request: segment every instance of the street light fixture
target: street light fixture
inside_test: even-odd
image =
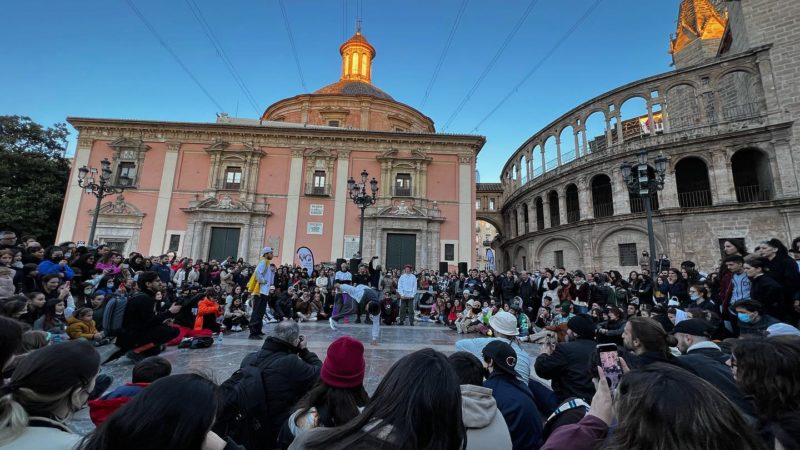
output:
[[[130,189],[134,187],[129,186],[131,179],[124,175],[120,176],[119,180],[121,184],[117,185],[110,184],[112,172],[111,167],[111,162],[105,157],[101,162],[101,167],[99,171],[93,167],[83,166],[78,169],[78,183],[80,187],[84,189],[85,193],[94,195],[96,198],[96,206],[94,210],[89,238],[88,242],[90,246],[94,244],[94,239],[99,212],[103,198],[110,195],[122,193],[126,189]]]
[[[654,159],[654,166],[653,177],[650,176],[647,151],[643,149],[638,156],[638,164],[633,164],[627,161],[622,163],[621,168],[621,173],[624,181],[630,193],[643,198],[647,220],[647,226],[649,246],[649,260],[650,274],[654,273],[656,266],[655,261],[656,255],[651,203],[651,197],[652,193],[662,190],[664,186],[664,181],[667,164],[667,159],[662,153]]]
[[[360,228],[359,251],[359,257],[363,256],[363,240],[365,213],[366,208],[376,203],[376,195],[378,191],[378,182],[374,177],[368,182],[369,173],[364,169],[361,173],[361,182],[357,183],[352,176],[347,181],[349,196],[360,209]],[[367,184],[369,184],[371,195],[367,192]]]

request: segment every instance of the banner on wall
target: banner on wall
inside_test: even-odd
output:
[[[314,269],[314,259],[312,251],[307,247],[304,246],[297,249],[296,254],[299,260],[300,266],[307,269],[309,275],[311,275]]]
[[[494,251],[491,249],[487,249],[486,251],[487,271],[492,272],[496,270],[495,267],[495,258]]]

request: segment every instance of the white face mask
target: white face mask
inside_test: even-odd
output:
[[[695,293],[691,293],[693,294],[690,294],[690,298],[692,301],[696,301],[700,299],[701,298],[700,294]]]

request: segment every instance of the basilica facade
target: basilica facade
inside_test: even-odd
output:
[[[480,136],[436,133],[433,121],[417,110],[398,101],[372,84],[372,64],[377,52],[359,31],[339,48],[342,56],[341,78],[336,82],[309,94],[302,94],[273,103],[259,119],[242,119],[220,114],[213,123],[192,123],[69,117],[68,122],[78,130],[78,143],[58,233],[58,242],[87,240],[95,205],[94,197],[84,194],[77,182],[78,169],[83,166],[99,167],[105,157],[111,162],[112,184],[128,183],[129,189],[119,196],[106,198],[100,207],[95,240],[125,252],[138,251],[152,256],[170,252],[196,259],[219,259],[232,256],[254,262],[263,246],[270,245],[282,263],[294,263],[300,246],[311,250],[317,263],[352,258],[359,249],[360,209],[349,199],[348,178],[361,182],[363,170],[377,180],[376,202],[365,210],[363,257],[377,256],[388,268],[411,264],[418,268],[436,269],[442,261],[453,269],[459,262],[474,263],[475,179],[476,157],[486,140]]]

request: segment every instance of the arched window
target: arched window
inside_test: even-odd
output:
[[[555,227],[560,225],[559,204],[559,200],[557,191],[552,191],[548,194],[548,198],[549,206],[551,227]]]
[[[648,120],[647,103],[645,99],[641,97],[632,97],[624,102],[621,106],[620,111],[620,115],[622,119],[622,126],[623,140],[626,141],[640,138],[649,133],[649,129],[646,125]]]
[[[525,154],[523,154],[520,160],[521,178],[521,183],[524,185],[528,180],[528,162],[527,158]]]
[[[606,132],[606,123],[604,115],[601,111],[596,111],[587,117],[584,123],[588,148],[583,148],[583,153],[594,153],[605,150],[608,146]]]
[[[580,209],[579,202],[578,189],[575,184],[571,184],[566,187],[565,193],[566,197],[567,219],[567,223],[574,223],[580,221]]]
[[[559,136],[561,158],[562,164],[573,160],[577,158],[577,150],[575,144],[575,134],[572,126],[568,126],[563,129]]]
[[[541,165],[541,147],[538,145],[533,148],[531,155],[532,175],[534,177],[541,176],[544,172],[543,168]]]
[[[694,87],[687,84],[679,84],[671,88],[667,91],[669,122],[672,131],[693,128],[699,124],[701,119],[697,97]]]
[[[543,201],[541,197],[537,197],[535,200],[536,215],[537,223],[537,231],[541,231],[545,229],[544,213]]]
[[[610,178],[604,174],[599,174],[593,178],[591,183],[593,212],[595,218],[611,217],[614,213],[612,188]]]
[[[712,201],[708,173],[708,169],[705,163],[702,159],[695,157],[687,157],[679,161],[675,167],[676,188],[677,188],[679,206],[683,208],[688,208],[708,206],[712,205]]]
[[[544,143],[545,163],[545,172],[555,169],[558,165],[558,151],[556,143],[556,140],[554,136],[550,136]]]
[[[736,152],[731,159],[731,166],[737,201],[742,203],[771,200],[773,198],[772,185],[772,180],[768,157],[761,151],[754,149],[744,149]]]

